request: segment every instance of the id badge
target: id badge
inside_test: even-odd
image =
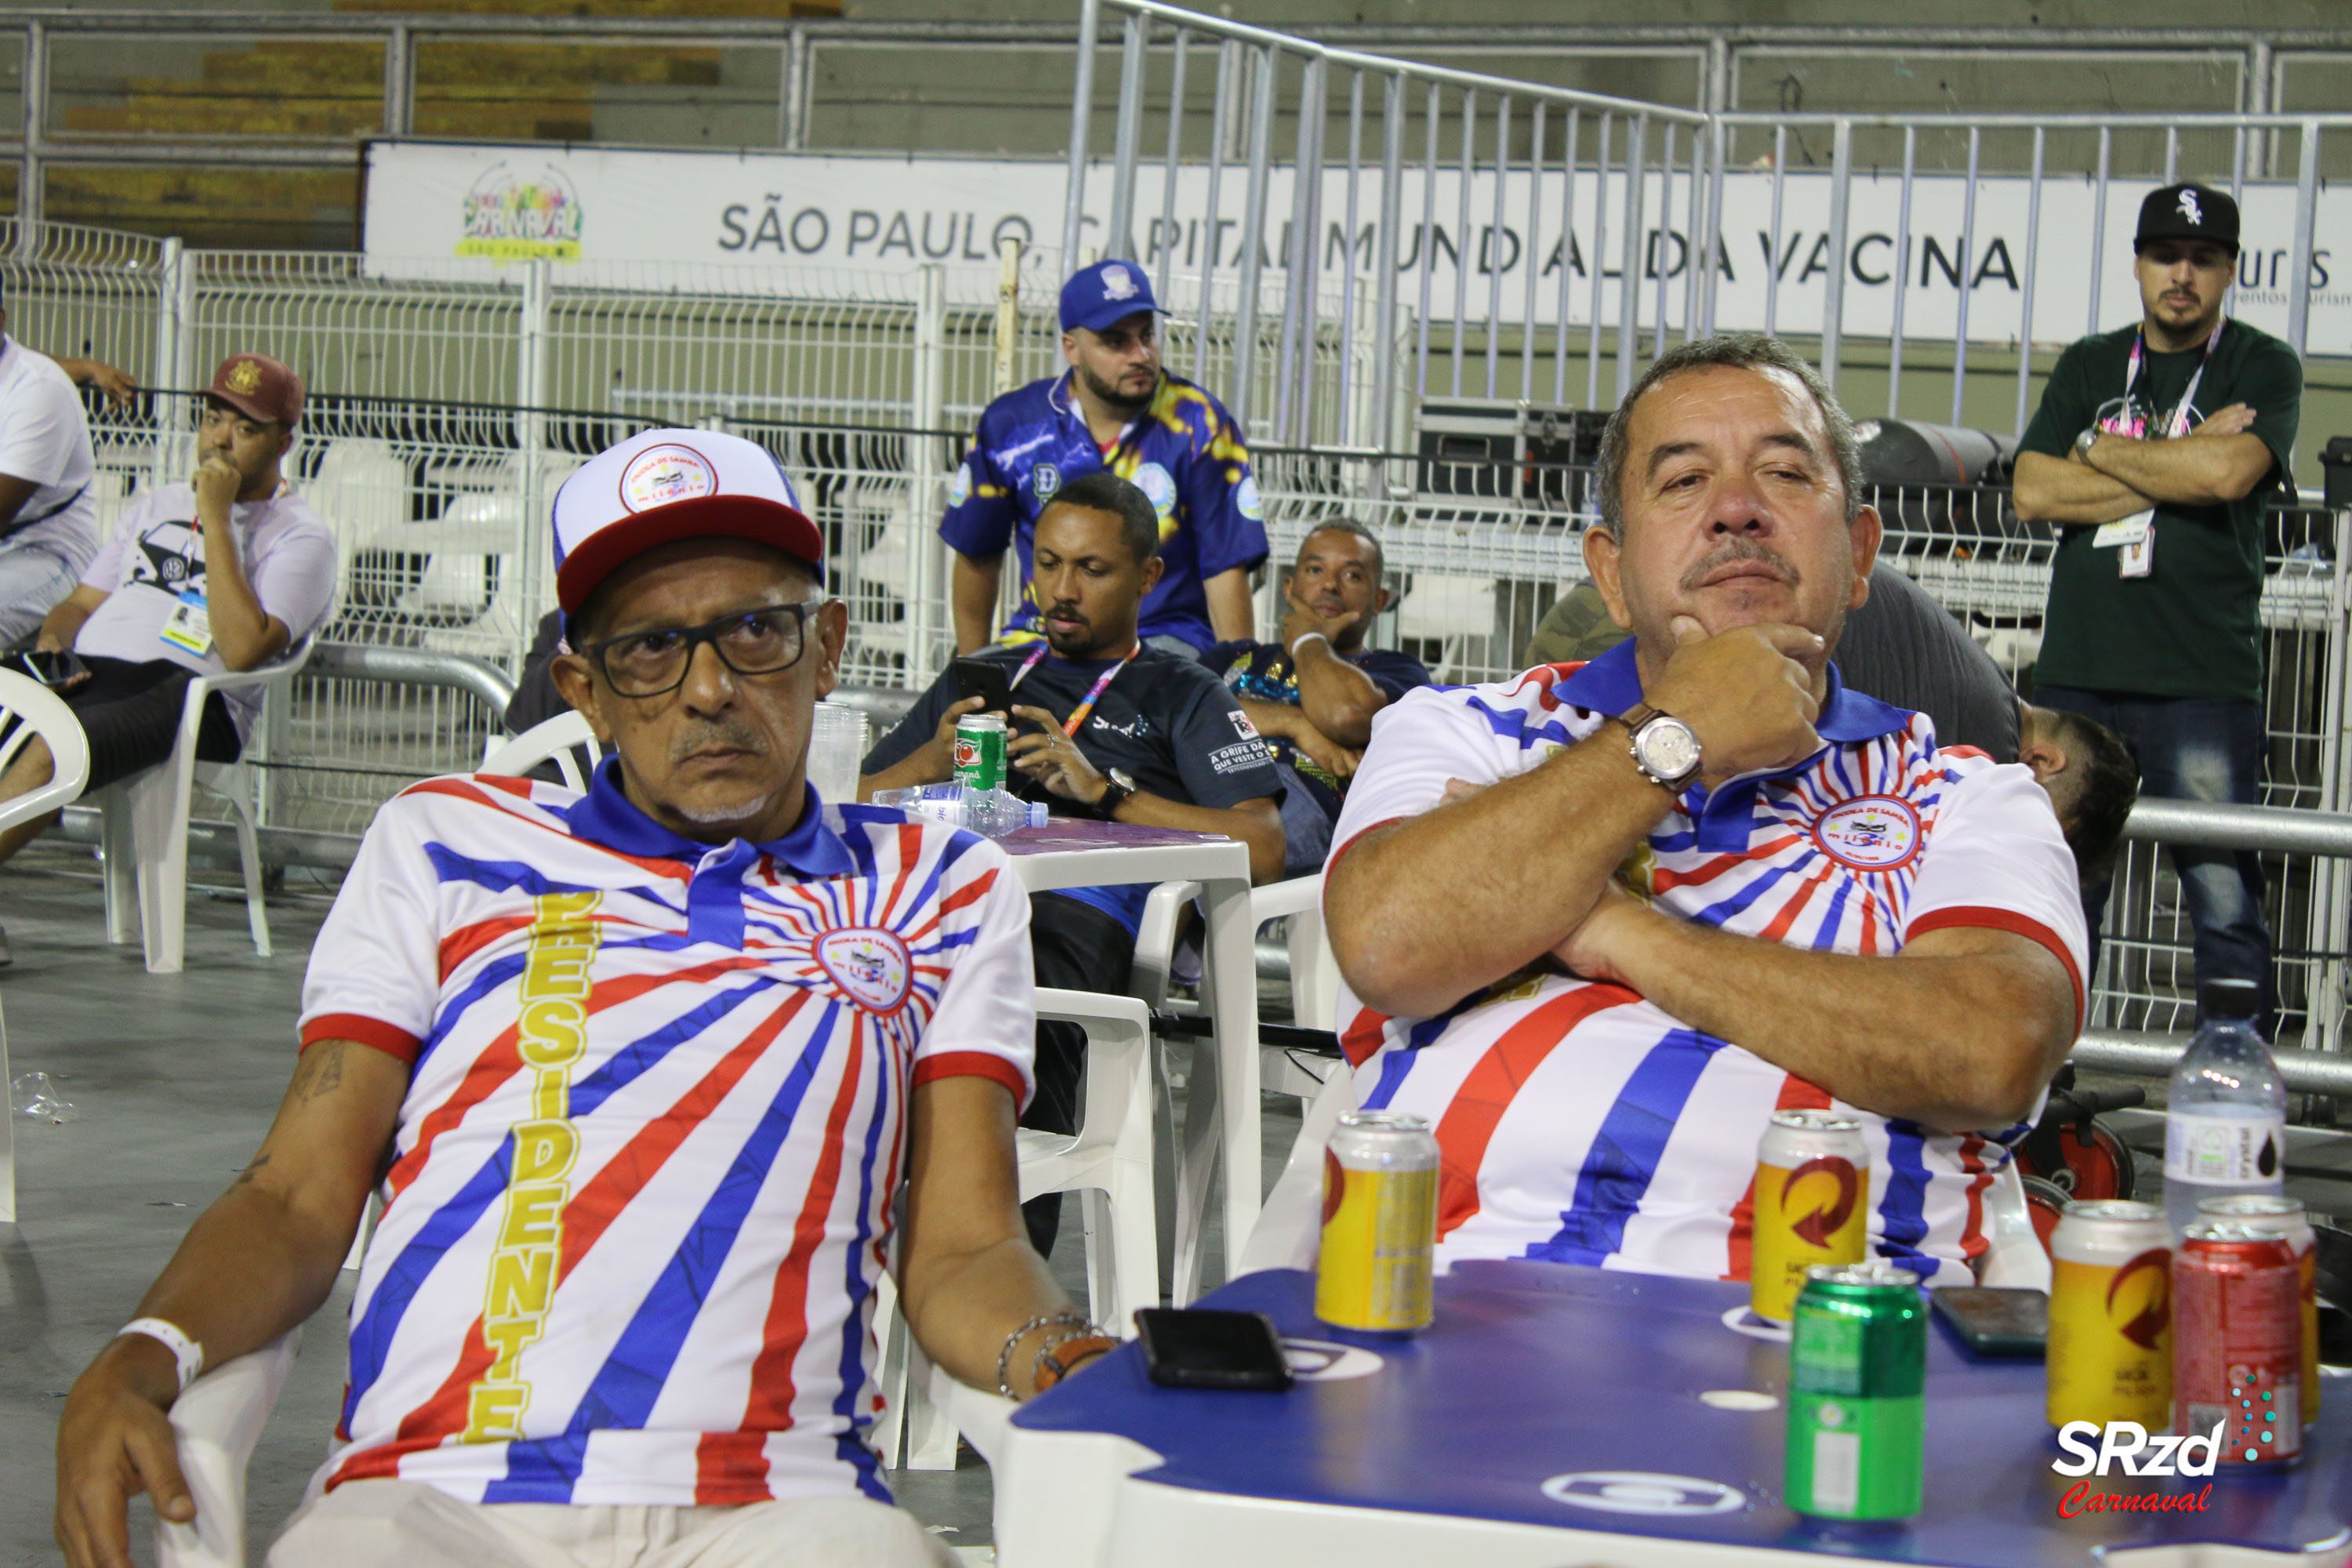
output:
[[[2155,533],[2151,527],[2141,539],[2124,543],[2118,553],[2118,575],[2124,579],[2147,578],[2152,575]]]
[[[2093,548],[2125,547],[2144,543],[2152,537],[2154,511],[2150,509],[2099,526],[2094,534]]]
[[[201,658],[207,654],[212,644],[207,604],[204,594],[184,588],[179,595],[179,603],[167,619],[160,634],[161,641]]]

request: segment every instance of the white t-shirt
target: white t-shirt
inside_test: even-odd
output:
[[[19,520],[36,520],[0,541],[0,550],[37,544],[63,557],[79,572],[86,566],[98,546],[96,500],[90,491],[96,469],[87,421],[78,389],[56,362],[0,333],[0,473],[36,483],[39,487],[16,515]]]
[[[226,668],[214,647],[198,656],[162,636],[184,591],[201,595],[206,590],[203,534],[192,486],[183,483],[142,491],[126,505],[114,531],[83,572],[81,583],[109,595],[85,621],[73,645],[77,653],[141,662],[164,658],[202,674],[218,674]],[[247,577],[265,613],[286,624],[290,646],[324,623],[336,589],[337,550],[331,531],[306,502],[289,490],[262,500],[232,504],[231,522]],[[249,737],[260,694],[251,689],[224,693],[241,736]]]
[[[941,1077],[984,1076],[1024,1101],[1033,1088],[1034,1001],[1026,897],[1003,850],[983,839],[874,805],[824,807],[811,789],[800,824],[780,841],[713,847],[679,838],[626,801],[607,762],[586,794],[490,774],[424,781],[380,809],[313,950],[304,987],[301,1041],[351,1040],[408,1065],[379,1222],[350,1307],[349,1383],[323,1485],[382,1477],[423,1484],[468,1502],[738,1506],[776,1499],[887,1494],[867,1435],[877,1409],[871,1294],[887,1258],[915,1089]]]
[[[1704,1278],[1748,1279],[1758,1144],[1774,1110],[1831,1107],[1860,1115],[1870,1147],[1870,1247],[1937,1283],[1967,1279],[1985,1247],[1982,1194],[2027,1125],[1954,1135],[1834,1102],[1825,1090],[1726,1040],[1698,1033],[1633,991],[1538,965],[1469,994],[1436,1018],[1389,1017],[1342,990],[1337,1021],[1360,1105],[1425,1116],[1443,1150],[1437,1258],[1520,1258]],[[1691,922],[1811,951],[1889,956],[1923,933],[1952,925],[2010,931],[2053,952],[2074,981],[2079,1021],[2086,936],[2073,861],[2048,799],[2026,768],[1936,742],[1930,721],[1833,683],[1816,726],[1824,745],[1797,766],[1685,793],[1617,873],[1622,889]],[[1370,828],[1435,808],[1450,778],[1484,785],[1530,770],[1641,700],[1631,640],[1583,667],[1539,667],[1509,682],[1412,691],[1381,712],[1334,832],[1334,862]]]

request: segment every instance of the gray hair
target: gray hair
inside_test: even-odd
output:
[[[1846,521],[1851,525],[1863,505],[1863,479],[1859,442],[1852,421],[1814,368],[1779,339],[1761,333],[1734,332],[1697,339],[1669,352],[1654,362],[1612,413],[1604,432],[1594,479],[1602,531],[1622,540],[1624,517],[1622,482],[1629,455],[1631,413],[1645,393],[1670,376],[1688,371],[1718,367],[1786,373],[1798,380],[1811,395],[1822,415],[1843,489]]]

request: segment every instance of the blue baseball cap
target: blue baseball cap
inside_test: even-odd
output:
[[[1146,273],[1135,263],[1120,260],[1106,260],[1077,270],[1064,285],[1060,296],[1060,327],[1066,331],[1080,327],[1098,331],[1139,312],[1159,310]]]

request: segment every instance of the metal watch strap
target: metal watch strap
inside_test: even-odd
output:
[[[1643,754],[1641,731],[1654,720],[1670,719],[1688,732],[1687,723],[1644,702],[1639,702],[1618,720],[1629,730],[1628,751],[1638,770],[1647,781],[1677,795],[1701,772],[1697,764],[1681,775],[1667,778],[1655,773]]]

